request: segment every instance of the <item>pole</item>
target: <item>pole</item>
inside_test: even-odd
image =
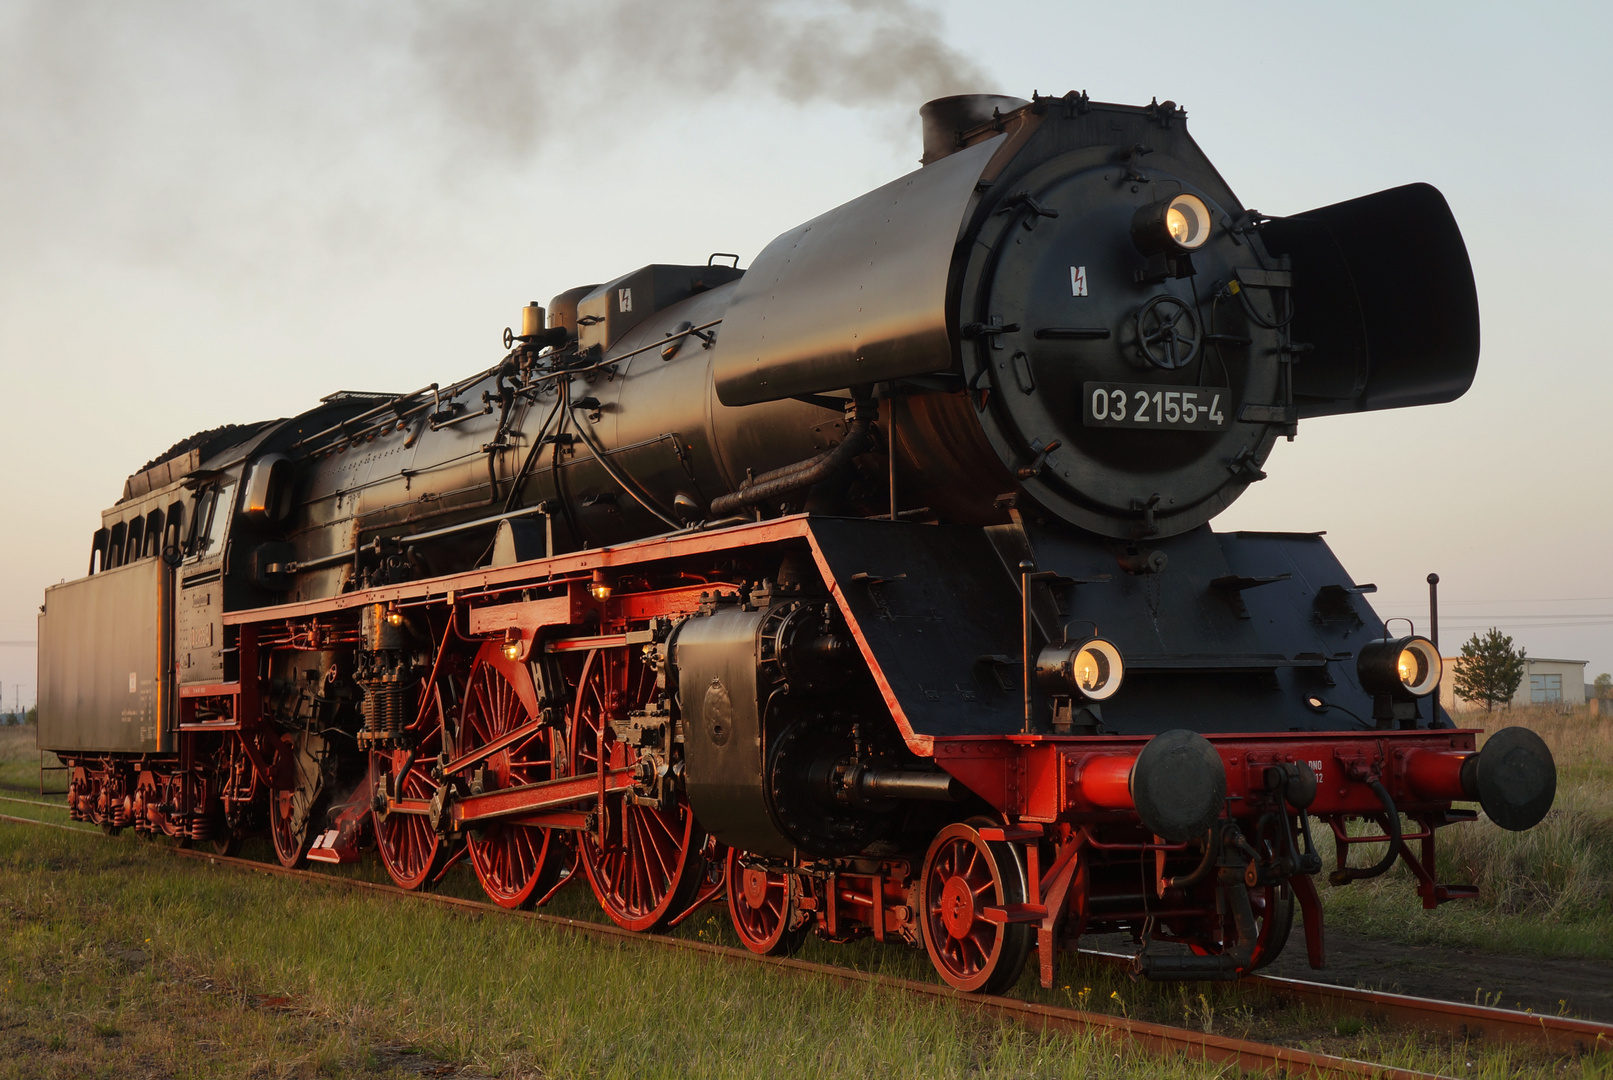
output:
[[[1426,578],[1429,589],[1430,617],[1429,624],[1429,638],[1435,648],[1436,653],[1440,653],[1438,625],[1437,587],[1439,582],[1438,573],[1430,572]],[[1431,709],[1431,721],[1436,720],[1440,703],[1440,687],[1437,682],[1433,694],[1433,703]],[[1441,670],[1441,682],[1443,674]]]
[[[1437,573],[1429,573],[1426,578],[1429,588],[1430,616],[1430,640],[1438,650],[1439,646],[1437,587],[1440,579]]]
[[[1036,563],[1026,558],[1019,563],[1022,592],[1022,647],[1024,716],[1023,721],[1023,733],[1030,734],[1032,729],[1032,684],[1033,662],[1030,654],[1031,646],[1031,596],[1030,589]]]

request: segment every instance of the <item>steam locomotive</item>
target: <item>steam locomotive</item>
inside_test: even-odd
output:
[[[428,889],[461,857],[499,905],[541,905],[581,871],[609,918],[635,931],[663,930],[722,897],[747,948],[782,954],[813,933],[838,941],[867,936],[922,947],[951,986],[995,993],[1017,982],[1033,950],[1047,986],[1059,952],[1089,933],[1130,932],[1148,978],[1236,979],[1282,951],[1298,904],[1311,964],[1325,963],[1314,829],[1333,832],[1337,884],[1407,865],[1427,908],[1477,891],[1435,878],[1437,830],[1483,813],[1503,829],[1529,829],[1552,805],[1556,770],[1540,738],[1514,727],[1477,743],[1438,708],[1439,654],[1425,637],[1391,635],[1319,534],[1212,532],[1207,522],[1258,480],[1274,445],[1307,417],[1447,402],[1466,392],[1478,361],[1478,308],[1468,256],[1445,199],[1428,185],[1405,186],[1282,218],[1244,208],[1192,138],[1174,102],[1118,106],[1065,97],[955,96],[924,105],[922,168],[781,234],[743,271],[736,257],[644,268],[525,307],[496,366],[407,394],[335,392],[302,416],[199,433],[134,474],[94,534],[87,576],[49,589],[40,619],[40,744],[69,763],[74,818],[228,849],[266,830],[282,863],[354,861],[373,846],[398,886]],[[1370,866],[1354,848],[1387,845]]]

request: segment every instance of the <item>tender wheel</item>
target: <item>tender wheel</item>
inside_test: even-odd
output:
[[[372,813],[378,853],[390,877],[399,888],[414,891],[425,887],[447,859],[448,846],[432,826],[427,814],[396,808],[383,815],[377,811]],[[437,788],[428,771],[435,762],[441,742],[440,730],[434,726],[422,736],[415,753],[405,748],[371,751],[371,791],[383,779],[392,798],[418,804],[431,802]]]
[[[567,874],[571,859],[570,844],[555,830],[500,821],[471,836],[467,843],[474,871],[490,899],[506,908],[529,908]],[[530,674],[523,666],[503,658],[501,645],[494,643],[484,647],[470,676],[459,735],[459,754],[467,754],[534,723],[538,704]],[[556,764],[563,760],[562,738],[552,727],[538,727],[460,775],[469,789],[487,791],[550,780],[557,775]]]
[[[957,823],[944,828],[932,843],[923,866],[920,901],[925,945],[934,966],[948,984],[966,992],[1000,993],[1017,983],[1033,941],[1034,929],[1026,923],[994,923],[984,917],[985,908],[1024,904],[1026,893],[1024,870],[1008,843],[984,841],[972,823]]]
[[[238,854],[242,846],[243,838],[239,832],[227,827],[224,832],[207,841],[209,849],[216,855],[227,857],[232,857]]]
[[[797,893],[796,878],[791,874],[740,865],[741,853],[730,848],[726,860],[727,906],[735,930],[746,948],[757,954],[778,956],[794,954],[804,939],[808,930],[805,922],[791,930]]]
[[[699,854],[705,839],[680,792],[668,810],[629,804],[627,795],[608,795],[599,809],[600,826],[578,834],[578,856],[601,906],[613,921],[629,930],[642,932],[660,929],[693,901],[705,876],[705,861]],[[569,727],[572,775],[595,773],[602,765],[607,769],[631,768],[640,762],[641,752],[618,741],[609,720],[650,703],[656,674],[635,657],[618,650],[590,652],[579,675]]]

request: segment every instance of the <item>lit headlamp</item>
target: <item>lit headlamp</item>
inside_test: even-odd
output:
[[[1177,254],[1195,251],[1204,245],[1210,237],[1212,228],[1211,212],[1205,202],[1196,195],[1184,193],[1167,200],[1162,200],[1143,207],[1134,214],[1131,232],[1133,240],[1144,254]]]
[[[1375,695],[1388,695],[1397,700],[1411,700],[1423,697],[1434,691],[1442,677],[1442,659],[1432,642],[1420,636],[1378,639],[1363,646],[1358,659],[1358,676],[1363,689]]]
[[[1054,696],[1079,696],[1091,701],[1104,701],[1118,691],[1124,675],[1124,664],[1118,649],[1112,644],[1098,637],[1083,641],[1058,643],[1045,647],[1037,657],[1036,671],[1038,683],[1045,693]]]

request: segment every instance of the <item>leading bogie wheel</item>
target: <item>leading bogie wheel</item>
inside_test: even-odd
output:
[[[1287,880],[1248,887],[1247,894],[1256,927],[1256,938],[1249,962],[1239,973],[1248,974],[1271,964],[1283,951],[1291,932],[1295,905],[1293,889]],[[1219,944],[1190,943],[1191,950],[1198,955],[1218,955],[1238,938],[1237,925],[1229,904],[1227,910],[1217,921],[1210,919],[1210,926],[1219,925],[1223,942]],[[1261,842],[1262,853],[1269,859],[1272,854],[1271,844]]]
[[[226,824],[221,831],[215,835],[207,842],[209,848],[214,854],[224,857],[233,857],[239,854],[244,838],[240,832]]]
[[[537,724],[538,704],[531,674],[522,664],[504,658],[502,643],[494,642],[483,647],[470,676],[461,720],[458,753],[462,757],[518,731],[526,734],[461,773],[468,791],[491,791],[551,780],[564,770],[557,768],[564,760],[562,736],[552,727]],[[473,869],[489,899],[506,908],[529,908],[551,891],[569,871],[571,847],[561,831],[497,820],[470,835],[467,842]]]
[[[799,948],[807,933],[808,925],[797,913],[798,886],[794,875],[760,866],[746,864],[746,855],[731,848],[726,859],[727,905],[734,929],[746,948],[760,955],[789,956]]]
[[[1291,930],[1294,912],[1294,897],[1291,885],[1285,881],[1250,890],[1250,898],[1258,929],[1256,943],[1249,966],[1249,972],[1266,967],[1278,957],[1286,944]]]
[[[1034,939],[1032,925],[989,919],[987,909],[1005,909],[1024,903],[1027,891],[1023,864],[1008,842],[984,840],[977,827],[979,821],[948,825],[934,839],[925,858],[920,885],[921,922],[926,949],[937,971],[948,984],[964,992],[1002,993],[1019,980]]]
[[[608,793],[597,809],[598,825],[577,835],[578,857],[602,909],[620,926],[643,933],[663,928],[693,902],[705,878],[705,860],[701,854],[706,838],[680,791],[666,809],[633,803],[627,793]],[[618,741],[611,721],[651,702],[655,688],[655,672],[637,657],[620,649],[590,651],[576,682],[576,691],[568,726],[571,776],[595,774],[600,770],[632,769],[640,764],[641,750]]]

